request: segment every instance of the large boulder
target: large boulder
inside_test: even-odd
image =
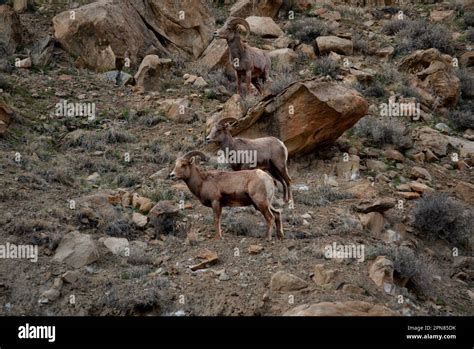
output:
[[[250,0],[239,0],[230,8],[230,16],[239,17],[244,18],[251,15],[260,16],[265,16],[269,17],[274,18],[278,15],[278,13],[284,2],[284,0],[262,0],[258,1]]]
[[[14,53],[17,47],[21,44],[22,40],[22,29],[19,17],[11,7],[7,5],[1,5],[0,8],[0,57],[10,55]]]
[[[368,112],[368,102],[355,90],[322,78],[313,79],[295,82],[277,95],[269,95],[251,109],[247,113],[235,126],[232,132],[248,138],[262,137],[271,135],[281,139],[287,147],[290,155],[306,153],[321,145],[333,142],[345,131],[351,127]]]
[[[448,145],[456,149],[460,157],[468,157],[474,154],[474,142],[469,140],[443,134],[442,133],[427,126],[422,127],[414,130],[414,138],[419,147],[423,150],[429,150],[439,156],[446,156],[448,152]]]
[[[143,60],[140,65],[138,70],[134,77],[137,86],[143,87],[144,91],[157,91],[163,83],[163,75],[168,71],[171,66],[172,62],[170,59],[164,59],[160,58],[156,55],[147,55]]]
[[[289,310],[282,315],[286,316],[394,316],[399,314],[383,306],[361,301],[347,301],[345,302],[324,302],[313,304],[303,304]]]
[[[233,73],[234,69],[230,60],[229,53],[229,49],[227,43],[225,39],[214,39],[210,44],[205,50],[202,54],[197,63],[198,66],[210,71],[216,69],[222,68],[228,72]]]
[[[114,69],[115,63],[115,57],[123,55],[125,51],[129,51],[132,66],[137,66],[146,54],[153,51],[161,56],[175,54],[188,58],[198,58],[211,41],[214,21],[207,6],[200,0],[191,0],[182,8],[173,0],[125,1],[101,0],[80,7],[71,11],[62,12],[53,18],[54,34],[64,49],[74,56],[79,57],[84,65],[89,68],[101,71]]]
[[[250,16],[245,19],[249,24],[251,32],[252,33],[258,36],[266,38],[276,38],[281,36],[284,34],[278,25],[274,22],[272,18],[268,17]]]
[[[422,94],[423,103],[430,106],[441,107],[452,107],[457,104],[460,96],[461,88],[460,81],[453,67],[453,58],[449,55],[440,53],[440,51],[434,48],[424,50],[420,50],[416,51],[402,59],[399,64],[399,70],[413,74],[415,78],[411,83],[413,87],[420,88],[430,95]]]

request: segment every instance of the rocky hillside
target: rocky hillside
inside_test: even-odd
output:
[[[474,262],[473,251],[474,160],[474,5],[472,1],[438,1],[198,0],[179,2],[170,0],[18,1],[0,0],[0,315],[473,315]],[[251,207],[223,209],[224,240],[215,241],[212,209],[204,207],[182,183],[167,179],[177,157],[191,150],[203,150],[211,159],[197,164],[204,169],[227,168],[216,160],[216,147],[205,143],[206,134],[219,119],[237,117],[232,134],[252,138],[271,135],[284,141],[289,151],[294,204],[284,204],[281,187],[274,204],[282,210],[285,240],[266,242],[263,216]],[[239,97],[226,40],[212,37],[230,16],[247,19],[250,30],[246,43],[265,51],[271,60],[270,74],[261,96],[255,88]],[[23,246],[38,253],[29,259],[13,254]]]

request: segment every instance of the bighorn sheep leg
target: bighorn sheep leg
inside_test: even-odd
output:
[[[251,83],[252,71],[248,70],[250,71],[246,71],[246,76],[245,74],[246,80],[246,92],[249,96],[251,93]]]
[[[281,218],[281,211],[276,209],[272,207],[270,207],[271,212],[272,212],[275,217],[276,229],[277,238],[280,240],[283,240],[284,236]]]
[[[219,201],[213,201],[212,204],[212,208],[214,213],[214,217],[216,233],[214,240],[218,240],[222,239],[221,220],[222,207],[221,206]]]

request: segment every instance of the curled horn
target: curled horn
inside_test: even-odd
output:
[[[219,125],[224,125],[225,123],[238,122],[239,120],[233,117],[225,117],[227,118],[220,119],[218,122]]]
[[[188,160],[195,156],[200,156],[202,159],[207,160],[207,156],[203,153],[201,151],[197,151],[195,150],[187,153],[183,156],[184,159],[188,159]]]
[[[229,25],[232,26],[236,26],[240,24],[240,25],[244,26],[246,30],[246,34],[245,39],[250,35],[250,27],[249,23],[245,20],[241,18],[234,18],[229,21]]]

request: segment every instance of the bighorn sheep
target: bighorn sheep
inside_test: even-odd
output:
[[[281,218],[281,212],[272,206],[272,201],[274,194],[274,187],[272,177],[260,169],[235,172],[217,171],[211,171],[201,172],[194,163],[194,156],[206,157],[202,152],[196,151],[191,151],[176,160],[175,166],[169,176],[172,179],[176,180],[180,179],[184,180],[190,190],[200,201],[205,207],[212,207],[214,214],[214,220],[216,232],[215,239],[217,240],[222,238],[221,224],[221,217],[222,207],[253,206],[264,215],[267,225],[267,239],[271,241],[273,221],[275,223],[277,236],[280,241],[284,237]]]
[[[223,26],[223,27],[214,33],[214,37],[226,39],[229,47],[231,63],[236,72],[237,86],[237,93],[241,95],[241,81],[245,78],[247,90],[247,94],[250,94],[250,83],[252,82],[261,95],[263,92],[263,86],[268,78],[271,62],[269,57],[262,50],[250,46],[241,39],[237,26],[242,25],[246,30],[246,39],[250,33],[250,26],[248,22],[241,18],[230,18]]]
[[[231,116],[220,120],[212,126],[208,136],[206,138],[206,142],[219,144],[220,148],[228,152],[232,151],[238,154],[239,152],[255,152],[256,158],[255,163],[233,163],[229,161],[233,170],[237,171],[253,167],[268,171],[274,178],[282,184],[284,193],[284,199],[287,203],[292,200],[291,185],[291,179],[289,175],[287,167],[288,151],[284,143],[275,137],[266,137],[253,139],[235,138],[230,134],[230,122],[239,121]]]

